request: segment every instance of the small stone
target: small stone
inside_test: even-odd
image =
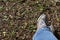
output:
[[[12,19],[14,17],[11,15],[8,16]]]
[[[40,3],[38,1],[35,3]]]
[[[3,32],[3,35],[6,36],[6,32]]]
[[[6,32],[3,32],[4,35]]]

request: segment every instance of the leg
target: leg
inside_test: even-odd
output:
[[[45,14],[43,14],[38,18],[37,29],[37,30],[34,36],[33,35],[33,40],[59,40],[54,36],[53,32],[50,31],[52,31],[51,28],[51,27],[46,26],[45,21],[45,16],[46,18]]]

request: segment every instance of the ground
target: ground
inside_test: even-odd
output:
[[[0,40],[32,40],[32,38],[35,32],[36,32],[36,27],[37,19],[42,13],[43,15],[43,13],[47,15],[48,19],[47,25],[53,24],[52,25],[54,26],[56,33],[58,33],[59,34],[58,37],[60,34],[59,30],[60,32],[60,4],[59,0],[0,0]]]

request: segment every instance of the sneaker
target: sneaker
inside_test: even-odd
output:
[[[45,27],[49,28],[51,32],[54,32],[54,27],[52,25],[48,26],[47,26],[45,21],[47,21],[46,17],[48,17],[44,14],[40,15],[40,16],[37,21],[37,30],[38,30]]]
[[[39,30],[41,28],[46,27],[46,25],[45,20],[46,16],[47,15],[43,14],[38,18],[37,23],[37,30]]]

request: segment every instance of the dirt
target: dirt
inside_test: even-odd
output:
[[[32,38],[34,34],[35,33],[37,28],[36,27],[37,20],[40,15],[43,14],[43,13],[47,15],[48,19],[47,25],[51,25],[52,24],[54,26],[55,30],[55,35],[59,38],[60,36],[59,37],[60,33],[60,2],[55,0],[0,0],[0,40],[32,40]],[[58,35],[59,36],[57,36],[57,35]]]

